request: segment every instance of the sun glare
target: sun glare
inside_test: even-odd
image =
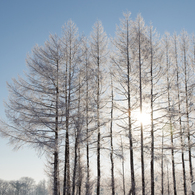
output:
[[[146,125],[150,124],[150,114],[148,114],[144,112],[140,113],[140,111],[137,115],[137,120],[144,125]]]

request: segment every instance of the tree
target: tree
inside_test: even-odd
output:
[[[96,83],[95,90],[96,95],[95,99],[96,107],[96,111],[97,131],[97,195],[100,195],[100,182],[101,178],[100,161],[100,157],[101,133],[100,128],[101,130],[101,124],[100,119],[101,121],[100,111],[102,108],[101,102],[102,88],[103,71],[105,71],[105,67],[107,59],[106,57],[107,53],[107,38],[106,33],[105,33],[101,22],[99,21],[98,21],[94,24],[93,31],[91,34],[90,48],[92,61],[91,61],[93,65],[95,73],[94,74]]]
[[[91,62],[91,58],[89,45],[89,41],[86,37],[82,37],[82,42],[81,47],[82,53],[81,58],[83,70],[84,78],[84,88],[85,98],[84,102],[85,106],[84,112],[85,110],[85,127],[86,131],[84,141],[85,139],[86,145],[86,173],[87,171],[86,180],[86,186],[85,184],[86,191],[85,195],[89,195],[91,194],[90,179],[90,166],[89,157],[90,147],[89,149],[90,143],[90,138],[93,131],[91,130],[90,129],[90,125],[93,121],[93,115],[92,110],[93,98],[92,93],[93,95],[93,84],[92,80],[93,76],[93,71]]]
[[[128,126],[127,124],[129,142],[130,156],[131,178],[131,187],[130,191],[132,191],[132,194],[135,195],[135,183],[134,166],[134,162],[133,141],[132,130],[131,113],[132,109],[131,104],[131,80],[130,80],[132,75],[131,70],[131,50],[130,52],[131,46],[131,33],[130,28],[131,22],[130,17],[130,13],[126,13],[128,14],[124,14],[124,18],[125,19],[121,20],[121,25],[117,26],[116,37],[113,41],[113,44],[116,50],[114,54],[115,57],[112,58],[112,62],[115,66],[117,69],[117,73],[115,70],[114,75],[122,89],[118,88],[119,94],[122,94],[123,98],[125,97],[127,102],[127,107],[124,112],[129,114],[128,115]],[[127,96],[126,98],[126,94],[127,92]],[[124,91],[120,90],[123,89]]]
[[[154,149],[155,149],[154,145],[155,133],[156,130],[159,126],[157,119],[158,117],[157,112],[159,109],[157,102],[161,96],[160,84],[159,84],[162,77],[162,69],[160,63],[161,65],[162,59],[159,37],[155,30],[154,31],[152,26],[150,26],[149,35],[149,42],[150,58],[149,62],[150,66],[150,113],[151,125],[150,123],[151,129],[151,159],[150,163],[151,173],[151,195],[155,195],[155,180],[154,182],[155,177],[154,164],[155,154]]]
[[[7,123],[1,120],[1,131],[4,136],[10,138],[10,143],[19,148],[23,144],[28,144],[41,150],[49,151],[54,156],[53,167],[53,178],[54,183],[53,185],[54,195],[59,195],[60,191],[59,174],[59,143],[61,139],[60,132],[62,128],[63,112],[64,104],[60,97],[62,92],[61,73],[62,58],[59,39],[56,35],[50,35],[49,41],[46,41],[44,47],[35,46],[32,52],[32,56],[29,55],[26,62],[30,72],[26,76],[26,80],[19,77],[18,80],[13,79],[13,84],[8,84],[9,94],[9,100],[6,104],[6,115],[9,121]]]
[[[10,184],[6,181],[4,181],[0,179],[0,194],[2,195],[6,195],[8,191],[9,185]]]
[[[190,97],[192,92],[193,80],[190,73],[189,58],[189,39],[188,35],[186,31],[182,31],[181,36],[181,41],[180,45],[181,55],[182,67],[184,74],[184,80],[185,96],[184,94],[185,100],[185,117],[186,131],[188,143],[188,152],[189,164],[190,178],[191,184],[193,181],[193,173],[192,162],[191,145],[191,141],[190,122],[190,107],[189,109]],[[194,194],[193,191],[192,194]]]
[[[153,90],[153,42],[152,37],[153,39],[152,34],[152,28],[150,25],[150,44],[151,60],[151,66],[150,70],[151,74],[151,140],[152,138],[151,143],[151,195],[154,195],[154,130],[153,113],[153,102],[154,100],[153,95],[154,97]]]
[[[83,110],[82,100],[81,96],[83,95],[82,92],[82,80],[85,81],[82,78],[82,73],[80,68],[78,75],[78,89],[76,95],[78,96],[77,101],[77,110],[73,118],[75,129],[75,141],[74,154],[75,152],[74,159],[73,177],[72,184],[72,195],[76,194],[75,193],[76,177],[77,168],[78,170],[78,177],[77,175],[78,181],[79,191],[79,195],[81,194],[81,179],[82,181],[81,174],[82,170],[81,169],[81,165],[80,163],[81,159],[80,154],[80,150],[82,139],[82,129],[84,122],[84,115],[82,114],[84,109]]]
[[[114,103],[114,99],[113,84],[112,73],[111,75],[111,108],[110,115],[111,113],[110,122],[110,149],[111,149],[110,153],[111,169],[111,183],[112,191],[112,195],[115,195],[115,187],[114,172],[114,166],[113,151],[113,117]]]
[[[148,44],[148,40],[146,32],[147,32],[147,28],[144,23],[143,19],[140,14],[139,14],[136,19],[136,20],[133,24],[133,42],[132,47],[134,55],[134,57],[133,55],[134,61],[137,66],[139,71],[138,75],[139,81],[138,80],[139,86],[139,103],[140,115],[142,115],[143,111],[143,90],[142,85],[143,85],[142,81],[144,65],[146,66],[147,62],[148,50],[147,48]],[[144,146],[143,127],[143,123],[144,122],[140,121],[140,125],[141,143],[141,160],[142,180],[142,194],[145,195],[145,181],[144,154]]]
[[[72,111],[74,110],[73,106],[74,88],[74,83],[76,75],[75,76],[75,71],[79,61],[79,57],[78,53],[79,53],[78,31],[78,30],[76,26],[71,19],[64,25],[63,30],[62,45],[64,69],[65,69],[64,74],[64,88],[65,110],[65,132],[66,130],[65,137],[65,151],[64,172],[63,193],[63,195],[67,194],[70,195],[71,193],[70,172],[70,148],[69,139],[70,123],[72,115]]]
[[[170,52],[171,48],[170,41],[170,36],[171,35],[167,34],[165,36],[165,55],[166,71],[167,89],[167,104],[168,116],[168,120],[167,124],[169,124],[170,133],[171,141],[171,149],[172,171],[173,185],[174,191],[174,195],[178,194],[177,193],[176,184],[175,165],[174,150],[174,145],[173,141],[174,137],[174,132],[175,134],[173,127],[173,111],[172,109],[173,105],[171,105],[171,90],[173,83],[173,79],[175,75],[173,73],[172,75],[173,69],[171,69],[172,61]]]
[[[176,89],[177,93],[178,111],[179,129],[180,138],[181,150],[182,167],[183,171],[183,185],[184,193],[185,195],[187,194],[186,179],[185,163],[184,154],[184,140],[182,126],[182,115],[181,106],[182,102],[181,97],[181,84],[180,77],[181,68],[179,67],[178,50],[178,37],[175,32],[175,34],[173,36],[173,53],[174,63],[176,70]]]
[[[19,194],[24,195],[33,195],[35,187],[35,183],[34,179],[27,177],[22,177],[20,180],[20,182],[22,185],[21,193]]]
[[[48,195],[48,191],[46,187],[46,183],[45,180],[43,180],[39,182],[36,186],[36,195]]]

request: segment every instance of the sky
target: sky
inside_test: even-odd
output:
[[[120,18],[123,18],[123,12],[130,11],[133,21],[140,12],[147,26],[151,23],[156,30],[161,36],[166,32],[172,34],[175,32],[179,33],[184,29],[190,34],[195,33],[195,13],[194,9],[195,5],[195,0],[118,0],[0,0],[0,118],[5,119],[4,108],[4,103],[8,98],[8,91],[6,87],[6,82],[11,82],[12,78],[17,78],[18,75],[23,76],[23,71],[27,71],[25,62],[26,56],[36,44],[43,45],[48,38],[50,34],[56,34],[61,36],[62,31],[62,27],[70,18],[77,26],[81,35],[83,33],[88,36],[92,30],[94,23],[98,20],[102,21],[104,29],[109,37],[115,37],[116,25],[120,25]],[[9,180],[16,180],[25,176],[34,178],[37,182],[43,179],[47,179],[44,171],[45,157],[39,157],[33,149],[28,147],[24,147],[17,151],[13,151],[13,147],[7,144],[8,140],[0,137],[0,179]]]

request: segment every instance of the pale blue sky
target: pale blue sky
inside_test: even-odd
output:
[[[190,34],[195,31],[195,1],[193,0],[1,0],[0,3],[0,90],[0,117],[4,118],[4,113],[3,100],[7,99],[8,93],[6,87],[6,81],[10,82],[12,78],[23,74],[23,70],[26,70],[25,60],[27,52],[28,54],[35,44],[43,45],[50,33],[55,33],[61,36],[61,26],[71,18],[76,23],[80,33],[90,34],[93,25],[97,19],[101,20],[105,30],[110,37],[115,35],[116,24],[119,24],[119,19],[123,17],[123,12],[130,11],[134,20],[140,12],[148,26],[151,21],[154,27],[162,36],[166,30],[172,34],[175,30],[179,34],[183,28]],[[18,179],[23,176],[33,177],[37,181],[46,177],[43,171],[44,167],[44,158],[38,158],[33,149],[25,148],[16,152],[12,151],[12,148],[6,144],[8,140],[0,138],[0,178],[8,180],[14,179]]]

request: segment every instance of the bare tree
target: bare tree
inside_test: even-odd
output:
[[[76,75],[75,71],[79,61],[79,51],[78,34],[78,30],[76,26],[73,22],[73,21],[69,20],[64,26],[63,29],[62,46],[63,54],[64,70],[65,68],[64,77],[64,81],[65,111],[65,118],[66,116],[65,127],[66,132],[65,139],[65,151],[64,172],[63,194],[63,195],[67,194],[68,195],[72,194],[71,193],[71,189],[70,170],[70,154],[69,133],[70,127],[71,111],[73,110],[72,103],[75,89],[73,84],[75,79]]]
[[[175,65],[176,71],[176,87],[177,93],[178,111],[179,129],[180,138],[181,148],[181,157],[182,161],[183,179],[183,186],[184,194],[186,195],[187,193],[186,179],[186,175],[184,153],[184,140],[182,126],[182,119],[181,102],[182,104],[181,95],[181,85],[180,76],[181,68],[179,67],[178,50],[178,37],[175,32],[175,34],[173,36],[173,56],[174,60],[173,60]]]
[[[85,106],[85,123],[86,135],[84,139],[84,140],[86,143],[86,173],[87,171],[86,178],[86,186],[85,184],[86,191],[85,195],[89,195],[91,194],[90,177],[90,160],[89,156],[90,152],[90,138],[93,131],[90,129],[90,125],[93,121],[93,117],[91,105],[93,104],[93,100],[92,96],[93,92],[93,84],[92,80],[93,76],[93,71],[91,63],[91,58],[89,45],[88,40],[86,37],[82,37],[82,43],[81,48],[82,52],[81,59],[83,68],[84,80],[84,88],[85,98],[84,102]]]
[[[114,102],[114,97],[113,84],[112,73],[111,75],[111,108],[110,115],[111,113],[110,122],[110,149],[111,149],[110,153],[111,169],[111,183],[112,191],[112,195],[115,195],[115,186],[114,171],[114,166],[113,151],[113,118]]]
[[[74,164],[73,171],[72,188],[72,195],[74,195],[75,194],[76,176],[77,167],[79,163],[78,164],[78,159],[80,160],[78,153],[79,147],[80,147],[79,144],[81,137],[80,139],[81,133],[82,124],[81,122],[82,118],[81,111],[81,86],[80,88],[81,84],[81,77],[79,73],[79,81],[78,98],[78,108],[77,112],[73,118],[75,125],[75,141],[74,154],[75,152],[74,157]],[[79,172],[81,171],[80,169]]]
[[[143,83],[142,79],[143,75],[143,71],[144,63],[146,66],[148,51],[147,47],[148,45],[148,40],[146,32],[147,32],[147,28],[144,23],[143,19],[140,14],[139,14],[136,19],[133,23],[133,42],[132,47],[134,55],[134,60],[137,66],[139,71],[138,75],[139,81],[138,80],[139,86],[139,103],[140,115],[142,115],[143,111],[143,89],[142,87]],[[145,177],[144,158],[144,146],[143,127],[143,123],[144,122],[140,121],[140,125],[141,143],[141,162],[142,182],[142,195],[145,195]]]
[[[173,141],[174,137],[173,120],[173,112],[171,102],[171,88],[173,84],[172,82],[173,80],[173,76],[171,71],[173,71],[171,68],[172,60],[171,62],[170,51],[171,47],[170,36],[171,35],[167,34],[165,36],[165,50],[166,66],[166,70],[167,88],[167,101],[168,107],[167,105],[168,113],[168,122],[170,131],[171,141],[171,149],[172,167],[172,175],[173,181],[174,195],[178,194],[177,193],[176,184],[175,167],[174,149],[174,145]]]
[[[115,65],[119,73],[115,73],[115,77],[120,86],[121,86],[120,89],[117,86],[117,91],[125,97],[127,102],[127,108],[125,109],[128,114],[128,123],[127,125],[129,142],[130,156],[131,178],[131,186],[130,191],[131,191],[133,195],[135,195],[135,184],[134,163],[133,141],[131,115],[132,108],[131,105],[131,75],[132,77],[131,68],[131,26],[130,13],[126,13],[128,14],[124,14],[124,18],[125,19],[121,20],[121,25],[117,26],[116,37],[113,41],[113,44],[116,50],[112,59],[113,64]],[[126,98],[126,94],[127,92],[127,96]],[[124,91],[121,90],[122,88]]]
[[[90,41],[91,47],[91,52],[92,62],[94,67],[95,73],[95,78],[96,88],[95,86],[96,94],[96,100],[95,98],[96,106],[96,111],[97,131],[97,195],[100,195],[100,182],[101,178],[100,161],[100,157],[101,133],[100,129],[101,129],[100,115],[100,111],[102,107],[101,103],[102,85],[103,73],[103,69],[106,63],[107,59],[106,57],[107,53],[107,38],[106,34],[103,29],[103,27],[100,21],[97,21],[94,25],[92,34],[91,35],[91,43]]]
[[[153,113],[159,110],[159,105],[155,102],[161,97],[160,84],[159,84],[162,77],[162,70],[161,66],[162,58],[160,47],[160,43],[158,34],[156,32],[153,28],[154,27],[150,26],[149,35],[149,42],[150,58],[149,62],[150,66],[150,111],[151,125],[150,123],[151,129],[151,159],[150,163],[151,173],[151,195],[155,195],[155,184],[154,177],[155,179],[154,170],[154,164],[155,154],[154,149],[155,149],[154,145],[155,135],[155,128],[159,127],[161,125],[157,124],[157,119],[155,118],[160,117]]]
[[[59,195],[60,191],[59,176],[59,144],[61,139],[60,135],[60,131],[62,128],[62,118],[64,105],[60,98],[60,94],[62,91],[62,86],[60,82],[61,74],[60,74],[62,58],[59,39],[55,34],[54,36],[50,35],[49,41],[46,41],[44,47],[36,46],[32,51],[32,55],[27,57],[27,65],[30,73],[26,74],[27,81],[19,77],[18,80],[13,79],[13,84],[8,84],[9,93],[10,93],[9,101],[6,105],[6,115],[10,122],[8,123],[1,121],[1,130],[2,134],[10,139],[10,143],[19,148],[21,145],[26,143],[42,150],[49,150],[54,156],[53,168],[54,174],[54,194]]]
[[[190,123],[190,112],[189,108],[190,96],[190,92],[192,88],[190,78],[191,78],[189,62],[189,39],[188,35],[186,31],[182,31],[181,37],[181,41],[180,46],[182,62],[182,66],[184,74],[184,78],[185,94],[185,115],[187,131],[188,149],[189,167],[190,174],[190,178],[191,184],[193,181],[193,174],[192,161],[191,146],[191,142]],[[194,194],[193,191],[192,194]]]

